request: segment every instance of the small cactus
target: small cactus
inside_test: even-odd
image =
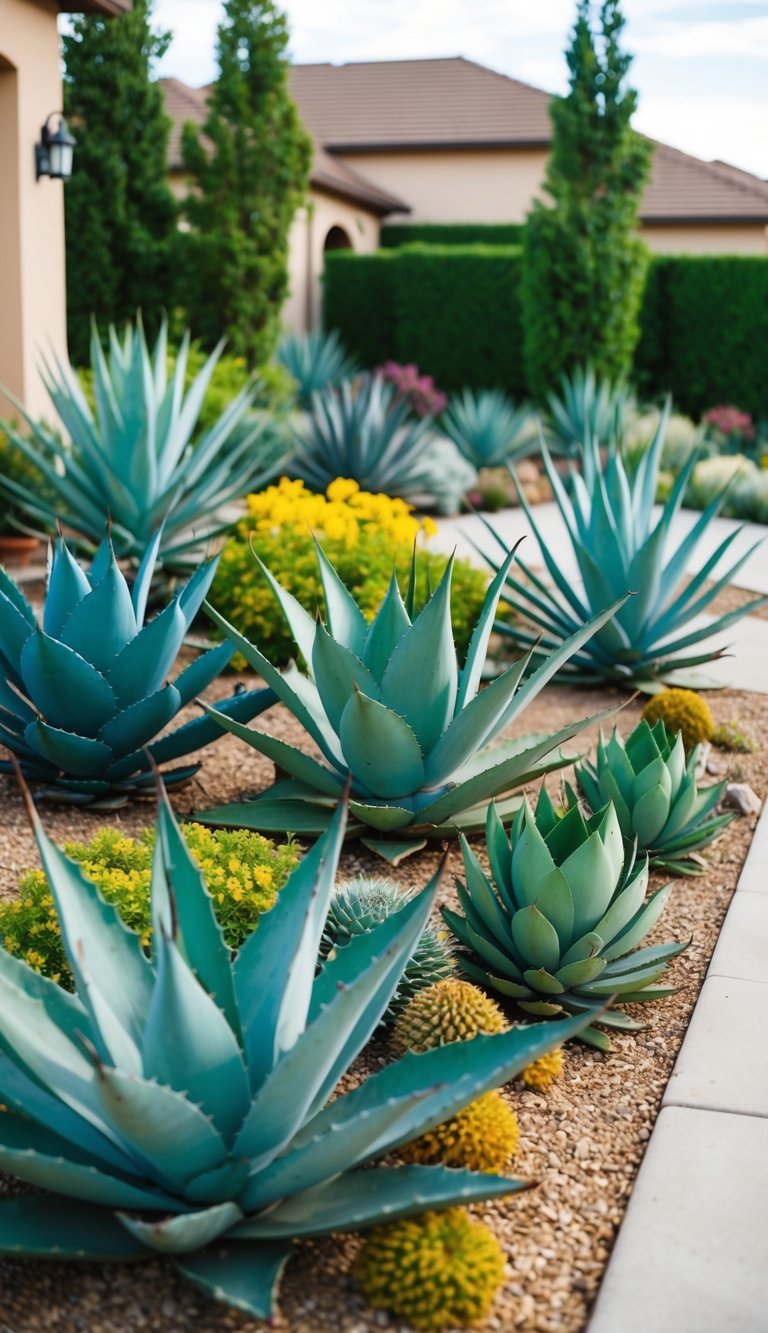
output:
[[[643,709],[642,717],[652,726],[661,718],[670,734],[681,733],[686,752],[703,741],[711,740],[715,729],[714,719],[707,703],[694,691],[672,687],[652,696]]]
[[[527,1087],[541,1091],[548,1089],[556,1078],[562,1075],[564,1067],[564,1057],[562,1048],[557,1048],[547,1054],[536,1059],[522,1071],[520,1078]]]
[[[432,985],[415,996],[393,1026],[391,1042],[392,1055],[399,1057],[409,1050],[420,1052],[461,1040],[468,1040],[479,1034],[493,1034],[507,1031],[509,1024],[498,1004],[470,982],[449,978]]]
[[[504,1172],[517,1149],[519,1141],[519,1126],[515,1113],[498,1092],[491,1091],[470,1104],[460,1112],[399,1150],[400,1157],[406,1162],[427,1165],[439,1165],[495,1173]]]
[[[503,1279],[504,1256],[499,1243],[486,1225],[472,1220],[464,1208],[453,1208],[441,1213],[431,1213],[375,1228],[370,1232],[355,1264],[355,1274],[370,1306],[389,1310],[418,1330],[439,1330],[448,1327],[477,1325],[487,1315]]]

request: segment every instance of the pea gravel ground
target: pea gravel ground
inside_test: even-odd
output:
[[[538,1187],[508,1202],[474,1209],[496,1232],[508,1257],[507,1280],[483,1328],[543,1333],[575,1333],[584,1328],[667,1081],[753,833],[755,820],[738,816],[711,851],[707,873],[699,879],[678,879],[664,916],[650,940],[693,938],[690,948],[673,962],[671,973],[678,993],[663,1002],[632,1008],[648,1025],[637,1035],[617,1034],[610,1056],[574,1044],[568,1051],[565,1077],[545,1096],[512,1085],[504,1091],[519,1116],[522,1137],[512,1172],[538,1182]],[[256,1330],[265,1326],[204,1297],[159,1262],[133,1267],[2,1261],[0,1265],[0,1333],[109,1333]],[[407,1326],[367,1308],[348,1271],[360,1241],[343,1238],[299,1245],[286,1271],[276,1328],[302,1333],[374,1333],[407,1333]],[[263,788],[271,778],[270,764],[229,736],[206,753],[200,775],[172,799],[182,815]],[[0,894],[13,895],[20,870],[38,863],[33,841],[13,782],[0,778],[3,824],[0,834]],[[47,828],[56,839],[87,838],[106,820],[133,834],[152,822],[152,804],[142,801],[108,818],[50,805],[42,808]],[[606,706],[605,693],[553,685],[525,714],[525,730],[551,729]],[[736,720],[761,741],[768,725],[768,697],[723,690],[709,698],[717,722]],[[721,776],[749,782],[762,798],[768,790],[767,754],[729,755],[714,751],[711,757]],[[434,848],[405,863],[396,874],[402,884],[424,884],[438,863],[440,852]],[[274,708],[259,723],[276,734],[301,743],[303,735],[282,708]],[[344,851],[342,874],[381,870],[381,864],[353,843]],[[387,1058],[384,1044],[371,1046],[353,1074],[358,1078]],[[460,858],[452,849],[441,898],[449,903]],[[626,706],[620,724],[628,730],[639,715],[640,703]],[[15,1188],[0,1177],[0,1191]]]

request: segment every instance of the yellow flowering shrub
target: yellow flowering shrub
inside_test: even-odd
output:
[[[298,860],[298,847],[289,841],[279,844],[259,834],[246,831],[211,830],[192,822],[181,826],[188,848],[202,872],[228,946],[235,951],[256,926],[261,913],[269,910]],[[104,828],[88,843],[65,843],[64,850],[98,887],[105,899],[116,907],[126,925],[140,934],[144,948],[149,948],[151,933],[150,888],[154,829],[147,830],[137,840],[113,828]],[[0,942],[8,951],[28,962],[33,968],[70,989],[72,982],[53,900],[45,874],[40,870],[30,870],[21,877],[19,896],[12,900],[0,900]]]
[[[422,543],[437,531],[431,518],[418,519],[403,499],[361,491],[356,481],[338,477],[322,496],[307,490],[302,481],[283,478],[275,485],[247,497],[248,512],[224,548],[210,595],[211,603],[276,665],[284,665],[296,651],[279,605],[252,555],[255,551],[281,585],[313,613],[324,606],[312,534],[321,541],[326,554],[370,620],[379,608],[395,567],[402,592],[406,591],[414,542]],[[451,605],[457,653],[463,659],[485,595],[489,577],[467,560],[454,562]],[[447,558],[417,545],[416,609],[422,606],[445,569]],[[233,666],[244,666],[236,656]]]

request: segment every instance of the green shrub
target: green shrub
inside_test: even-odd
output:
[[[229,948],[236,950],[257,925],[260,913],[269,910],[298,860],[298,848],[290,842],[277,844],[259,834],[242,831],[212,831],[193,823],[182,826],[185,840],[204,877]],[[69,843],[63,848],[68,856],[77,861],[108,902],[117,908],[125,924],[140,934],[146,950],[151,936],[150,885],[155,829],[146,830],[137,840],[114,828],[103,828],[89,843]],[[30,870],[21,877],[19,897],[0,901],[0,941],[5,949],[70,990],[73,984],[47,879],[42,870]]]
[[[518,245],[522,242],[523,224],[514,223],[481,224],[475,223],[419,223],[415,224],[383,224],[380,235],[381,245],[386,248],[395,248],[416,243],[432,245]]]
[[[403,594],[407,586],[413,545],[422,525],[410,515],[410,508],[401,500],[360,491],[354,482],[341,478],[330,485],[326,498],[306,491],[301,481],[282,479],[278,485],[248,498],[249,516],[241,521],[224,549],[210,595],[211,604],[276,665],[286,664],[295,654],[295,645],[278,603],[254,559],[254,551],[281,584],[312,612],[324,605],[312,533],[321,538],[324,550],[368,618],[372,619],[385,595],[394,566]],[[466,560],[454,561],[451,606],[457,653],[462,662],[483,602],[490,576]],[[444,572],[447,557],[421,549],[417,553],[416,606],[422,606]],[[428,518],[422,526],[427,535],[435,529]],[[236,655],[232,665],[242,665]]]
[[[765,349],[768,344],[768,261],[760,256],[664,256],[653,259],[645,292],[641,318],[642,334],[636,357],[636,376],[644,392],[670,391],[678,409],[696,418],[715,403],[739,403],[739,407],[760,418],[768,408],[768,382],[765,371]]]
[[[356,255],[351,252],[339,251],[325,254],[324,262],[323,324],[327,330],[337,330],[345,346],[364,368],[371,369],[393,356],[396,339],[396,324],[394,282],[397,254],[393,251],[382,251],[367,255]]]

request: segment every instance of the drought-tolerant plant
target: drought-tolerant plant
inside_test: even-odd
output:
[[[654,514],[660,456],[667,412],[663,414],[653,443],[630,476],[620,450],[612,449],[604,461],[596,440],[585,443],[581,452],[581,471],[572,465],[565,483],[544,446],[543,460],[578,568],[580,586],[546,542],[520,485],[517,490],[553,585],[518,560],[526,581],[509,577],[502,597],[538,629],[530,629],[516,620],[496,627],[521,645],[539,652],[551,651],[588,618],[625,593],[635,592],[564,666],[568,673],[584,681],[607,681],[642,687],[659,682],[705,684],[707,679],[688,676],[690,669],[723,656],[724,648],[706,647],[704,642],[768,601],[762,596],[701,626],[684,628],[707,609],[757,547],[759,541],[712,582],[713,572],[736,538],[736,531],[725,538],[686,583],[686,569],[724,500],[724,494],[715,497],[673,552],[668,550],[671,529],[682,503],[696,458],[694,453],[678,476],[659,517]],[[487,524],[504,553],[508,546]]]
[[[669,734],[681,733],[686,752],[702,742],[711,740],[714,729],[714,720],[709,706],[701,695],[691,690],[674,688],[663,690],[649,699],[643,707],[642,717],[652,727],[661,718]]]
[[[392,881],[379,877],[361,876],[337,885],[332,896],[320,946],[320,956],[324,959],[334,951],[347,946],[352,939],[381,923],[398,910],[413,896],[413,890],[404,890]],[[408,961],[394,993],[382,1018],[382,1023],[391,1024],[403,1011],[414,996],[440,980],[451,976],[454,969],[452,950],[445,929],[437,922],[428,922],[413,955]]]
[[[532,1063],[522,1071],[520,1078],[525,1085],[537,1091],[546,1091],[556,1079],[562,1076],[564,1068],[564,1055],[562,1049],[558,1048],[541,1057]]]
[[[273,906],[277,894],[298,861],[298,848],[292,841],[278,845],[258,834],[245,831],[209,830],[191,822],[182,826],[185,843],[201,871],[228,948],[236,950],[256,927],[261,914]],[[148,949],[152,930],[150,906],[151,865],[155,840],[154,830],[146,830],[137,840],[114,828],[103,828],[88,843],[65,842],[64,853],[79,865],[107,902],[116,907],[123,922],[140,936],[143,948]],[[73,983],[47,877],[42,870],[30,870],[21,876],[17,898],[0,900],[0,945],[35,969],[71,990]]]
[[[296,383],[299,403],[305,410],[311,406],[312,394],[350,379],[357,373],[358,367],[345,348],[337,331],[314,330],[306,334],[287,333],[282,338],[275,353],[275,359],[289,374]]]
[[[403,1059],[331,1101],[337,1084],[370,1037],[428,918],[437,882],[380,926],[355,940],[317,973],[317,952],[344,833],[344,808],[340,808],[323,840],[308,852],[233,963],[204,886],[161,789],[151,895],[154,926],[151,957],[77,866],[48,839],[28,801],[76,987],[73,995],[0,949],[0,1169],[48,1192],[0,1199],[0,1256],[111,1261],[166,1257],[187,1277],[217,1298],[264,1320],[272,1315],[275,1290],[295,1238],[358,1229],[428,1210],[511,1193],[522,1184],[506,1177],[431,1167],[361,1168],[446,1120],[577,1030],[583,1020],[476,1039],[470,1063],[460,1045]]]
[[[452,396],[440,422],[442,430],[453,442],[465,458],[477,469],[496,467],[513,457],[518,457],[536,447],[535,435],[532,429],[532,411],[527,405],[516,407],[501,390],[464,390],[463,394]]]
[[[414,998],[397,1020],[392,1030],[391,1049],[393,1054],[399,1056],[410,1050],[420,1052],[455,1042],[471,1040],[479,1034],[493,1034],[508,1030],[508,1021],[496,1001],[470,982],[454,977],[437,982]]]
[[[559,816],[543,786],[534,812],[527,799],[514,818],[509,836],[493,804],[488,809],[485,843],[492,873],[489,879],[466,839],[462,838],[465,882],[456,881],[461,913],[443,907],[442,915],[464,950],[456,956],[459,970],[476,982],[513,1000],[526,1013],[546,1017],[568,1012],[595,1015],[605,1003],[617,999],[625,1003],[651,1000],[671,992],[654,984],[666,970],[666,964],[687,945],[673,942],[637,949],[660,916],[672,887],[666,884],[645,901],[649,875],[647,858],[635,863],[633,850],[625,846],[616,810],[608,803],[586,821],[577,804]],[[612,1007],[597,1019],[607,1027],[635,1030],[642,1025]],[[607,1035],[591,1025],[579,1033],[579,1038],[604,1050],[611,1047]]]
[[[27,778],[47,784],[48,794],[59,800],[115,806],[156,783],[152,767],[190,754],[222,734],[209,718],[198,718],[158,740],[153,739],[218,676],[231,657],[231,645],[217,645],[185,667],[172,683],[168,678],[190,625],[205,598],[215,572],[216,560],[205,561],[154,618],[146,619],[147,599],[160,540],[159,531],[145,553],[131,589],[119,567],[109,537],[102,542],[89,569],[80,566],[60,536],[55,542],[41,625],[22,591],[3,569],[0,573],[0,741],[16,756]],[[234,694],[222,704],[222,714],[248,721],[275,701],[268,688]],[[182,782],[197,771],[198,763],[166,772],[166,782]],[[9,772],[10,764],[0,760],[0,771]]]
[[[754,421],[750,414],[731,404],[719,404],[707,410],[702,417],[702,422],[708,429],[719,451],[742,453],[745,447],[750,447],[755,440],[756,432]]]
[[[739,753],[755,753],[759,748],[757,741],[741,727],[738,718],[733,720],[717,725],[712,734],[712,742],[716,747],[729,751]]]
[[[384,381],[393,384],[400,398],[405,398],[411,411],[418,417],[437,416],[443,411],[447,403],[447,396],[435,386],[434,378],[427,374],[420,374],[418,366],[412,363],[402,364],[392,360],[386,360],[379,369],[379,373]]]
[[[370,624],[317,543],[316,548],[328,617],[328,628],[315,619],[262,568],[282,608],[310,674],[294,671],[281,675],[267,659],[215,610],[208,612],[255,671],[259,672],[319,747],[323,762],[275,737],[247,727],[204,705],[213,719],[272,760],[289,776],[251,801],[218,807],[200,814],[201,822],[309,834],[323,830],[347,783],[351,786],[351,832],[385,855],[387,834],[407,841],[388,848],[396,857],[422,846],[425,838],[451,836],[456,828],[482,828],[486,800],[505,794],[567,762],[558,747],[582,731],[594,718],[577,721],[549,734],[491,743],[515,720],[566,660],[616,609],[610,608],[576,632],[521,686],[528,659],[523,657],[478,694],[485,656],[501,587],[515,553],[511,551],[487,593],[463,667],[459,672],[451,624],[450,597],[452,560],[426,607],[414,617],[414,573],[404,602],[393,574],[384,602]]]
[[[726,781],[699,789],[696,779],[698,746],[686,757],[682,732],[673,735],[660,718],[651,728],[648,721],[641,721],[624,742],[616,729],[607,743],[601,734],[594,763],[586,762],[575,767],[578,786],[593,811],[599,810],[607,800],[612,801],[623,837],[637,840],[638,850],[649,855],[652,865],[680,874],[701,874],[701,861],[690,860],[691,855],[710,843],[730,822],[735,812],[712,814],[726,786]]]
[[[545,426],[547,439],[554,450],[574,455],[585,445],[596,441],[601,447],[615,447],[622,439],[625,416],[632,406],[630,390],[622,383],[599,378],[591,366],[575,368],[572,372],[561,377],[559,393],[548,393]]]
[[[519,1125],[514,1112],[498,1091],[491,1091],[424,1135],[401,1148],[399,1156],[406,1162],[462,1167],[474,1170],[495,1172],[506,1170],[517,1149],[519,1140]]]
[[[416,609],[420,609],[444,572],[448,557],[423,548],[421,542],[437,530],[429,516],[419,521],[404,500],[361,491],[356,482],[340,478],[331,483],[325,496],[309,492],[300,480],[280,479],[279,483],[247,498],[247,513],[224,548],[211,593],[211,600],[223,616],[236,624],[243,635],[253,640],[274,665],[286,665],[295,652],[293,637],[279,605],[254,560],[254,553],[267,565],[279,583],[311,613],[325,608],[312,535],[316,534],[333,565],[369,620],[374,616],[384,598],[394,567],[402,593],[406,590],[415,540],[420,540],[416,554]],[[486,592],[489,578],[475,563],[456,559],[450,592],[452,621],[458,657],[463,662]],[[237,656],[232,665],[243,665]]]
[[[123,338],[111,327],[107,358],[94,326],[91,346],[94,411],[72,367],[58,362],[45,368],[45,383],[53,405],[72,443],[64,444],[52,428],[34,420],[20,407],[30,432],[25,436],[7,426],[8,436],[45,478],[45,492],[2,478],[1,487],[42,529],[54,533],[61,522],[95,546],[109,521],[117,554],[138,562],[157,531],[162,528],[161,557],[168,562],[225,528],[216,515],[223,505],[269,479],[281,460],[274,434],[265,431],[263,421],[249,413],[256,389],[246,384],[210,428],[195,436],[196,422],[222,346],[210,356],[185,394],[184,387],[189,336],[185,334],[170,374],[165,323],[151,352],[140,323],[126,328]]]
[[[415,1329],[439,1331],[448,1327],[463,1327],[478,1324],[488,1314],[503,1278],[504,1256],[498,1241],[487,1226],[471,1219],[465,1209],[455,1208],[442,1213],[432,1213],[372,1230],[356,1261],[354,1271],[365,1297],[372,1306],[389,1309]]]
[[[378,376],[368,374],[313,395],[311,411],[294,427],[295,450],[292,462],[293,473],[321,493],[338,477],[355,479],[364,490],[405,497],[431,497],[439,501],[456,479],[449,476],[443,455],[434,456],[436,444],[432,417],[413,418],[406,398],[399,396],[395,387]],[[464,490],[474,477],[474,471],[458,457],[453,471],[464,477]]]

